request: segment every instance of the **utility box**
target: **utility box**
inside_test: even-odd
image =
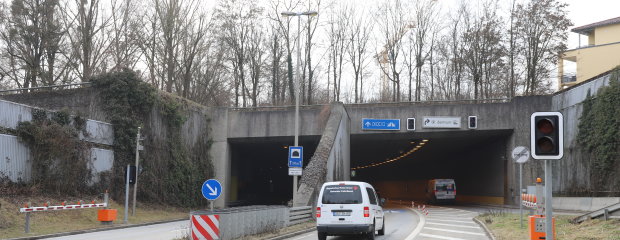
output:
[[[529,216],[530,238],[532,240],[539,240],[546,239],[545,216],[543,215],[531,215],[533,216]],[[555,226],[555,217],[553,217],[552,220],[552,230],[554,237],[554,239],[558,239],[555,237],[557,236]]]

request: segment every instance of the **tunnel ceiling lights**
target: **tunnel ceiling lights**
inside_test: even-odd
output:
[[[366,168],[380,166],[380,165],[395,162],[395,161],[403,159],[409,155],[423,147],[430,140],[424,139],[413,148],[407,152],[397,157],[391,159],[387,159],[384,161],[376,163],[369,164],[364,166],[360,166],[352,168],[350,169],[353,170],[364,169]],[[414,143],[413,141],[410,143]]]

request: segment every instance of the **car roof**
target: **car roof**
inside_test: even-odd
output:
[[[325,182],[323,185],[323,186],[328,185],[337,185],[341,184],[350,185],[361,185],[365,186],[372,187],[372,185],[368,183],[359,181],[335,181],[331,182]]]

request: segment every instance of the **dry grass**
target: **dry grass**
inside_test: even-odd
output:
[[[556,232],[558,240],[620,240],[620,220],[612,220],[608,221],[596,220],[591,220],[578,224],[573,224],[568,221],[575,217],[571,216],[556,216]],[[477,217],[477,219],[485,223],[494,234],[498,240],[529,239],[529,233],[527,221],[527,216],[524,216],[524,228],[520,229],[519,218],[519,214],[513,214],[503,213],[501,214],[484,214]]]
[[[31,226],[31,231],[28,235],[24,233],[25,213],[19,213],[19,208],[23,207],[21,201],[11,198],[0,198],[0,238],[10,238],[41,235],[55,233],[106,227],[101,225],[97,220],[97,209],[64,210],[60,211],[36,212],[31,214],[30,220]],[[130,224],[142,223],[183,218],[189,218],[189,210],[155,205],[148,205],[139,203],[136,208],[136,215],[132,217],[130,209],[128,220]],[[112,201],[110,208],[118,210],[117,219],[112,226],[117,226],[122,225],[124,214],[124,207]],[[32,206],[41,206],[44,201],[32,201]],[[55,205],[61,201],[54,201],[52,205]]]

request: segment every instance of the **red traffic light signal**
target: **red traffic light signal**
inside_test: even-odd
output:
[[[561,113],[557,112],[536,112],[531,115],[531,141],[532,157],[535,159],[560,159],[563,155],[563,117]]]

